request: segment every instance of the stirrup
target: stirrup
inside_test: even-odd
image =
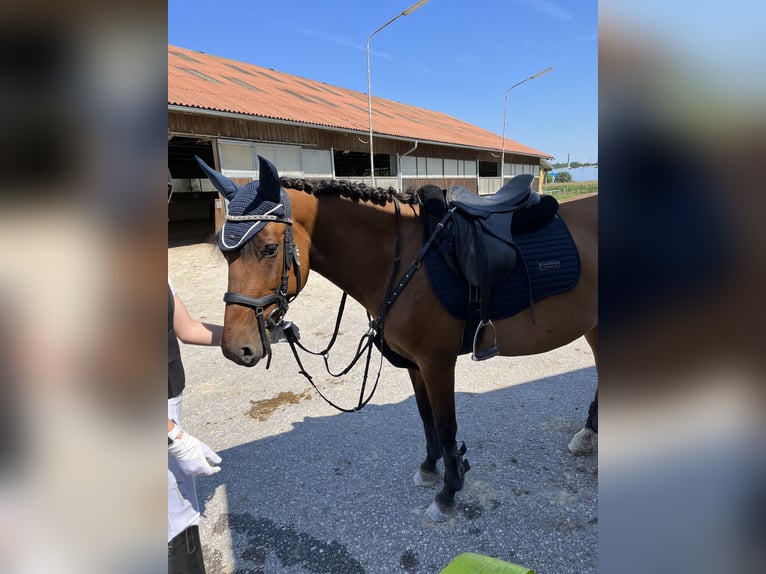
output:
[[[496,334],[495,328],[491,320],[480,321],[475,333],[473,341],[473,351],[471,357],[472,360],[477,361],[481,361],[489,359],[499,354],[499,351],[497,347]],[[479,334],[486,325],[492,328],[493,343],[491,347],[478,352],[476,347],[479,339]]]

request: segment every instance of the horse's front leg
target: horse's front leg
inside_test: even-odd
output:
[[[434,363],[421,366],[421,373],[431,407],[437,437],[441,446],[445,469],[443,487],[427,510],[427,515],[436,522],[446,521],[454,513],[455,507],[454,494],[463,487],[465,473],[470,467],[467,460],[463,459],[465,445],[458,445],[456,441],[457,428],[454,393],[454,359],[450,362]]]
[[[416,486],[425,487],[434,486],[440,478],[437,468],[437,461],[443,456],[441,447],[434,423],[433,415],[427,392],[425,383],[418,370],[410,369],[408,371],[412,384],[416,399],[418,410],[423,424],[426,442],[426,457],[415,474],[413,479]]]

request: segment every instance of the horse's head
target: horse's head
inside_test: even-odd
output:
[[[228,263],[228,291],[224,295],[226,306],[221,346],[225,356],[238,364],[254,366],[265,356],[271,356],[270,343],[271,329],[281,322],[290,302],[300,290],[302,281],[298,250],[293,237],[290,199],[281,186],[277,170],[271,163],[259,156],[259,181],[240,186],[208,166],[198,157],[198,162],[216,188],[228,201],[226,220],[218,236],[218,244]]]

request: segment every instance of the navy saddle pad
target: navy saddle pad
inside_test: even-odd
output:
[[[496,320],[507,318],[520,312],[530,306],[529,282],[531,282],[532,301],[537,301],[553,295],[565,292],[575,287],[579,279],[581,268],[579,254],[570,233],[563,220],[557,215],[544,225],[532,231],[517,234],[513,237],[523,256],[518,257],[514,271],[506,281],[492,289],[489,311],[491,319]],[[461,353],[470,352],[472,338],[479,320],[478,310],[469,305],[469,286],[466,280],[453,272],[438,247],[434,244],[425,257],[427,272],[431,286],[444,308],[455,318],[466,321],[466,335]]]

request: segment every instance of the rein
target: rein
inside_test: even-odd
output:
[[[348,295],[345,291],[340,303],[333,334],[329,343],[323,351],[313,352],[300,343],[294,332],[290,328],[283,331],[302,375],[306,378],[322,399],[334,408],[342,412],[355,412],[361,410],[372,398],[378,387],[383,361],[382,353],[373,387],[368,396],[364,397],[368,379],[373,346],[377,338],[383,344],[385,318],[394,303],[420,266],[426,253],[447,222],[452,216],[452,209],[446,213],[398,283],[394,287],[394,282],[399,271],[401,260],[401,211],[399,202],[394,196],[393,201],[396,215],[397,237],[392,272],[388,281],[383,301],[375,319],[368,314],[369,328],[360,340],[355,353],[348,366],[338,373],[332,373],[329,364],[329,353],[337,339]],[[293,238],[290,200],[285,191],[281,190],[285,213],[284,217],[265,215],[227,216],[227,219],[239,221],[266,221],[285,224],[283,272],[279,288],[273,293],[260,298],[253,298],[233,292],[226,292],[223,298],[225,302],[249,306],[255,310],[259,332],[264,349],[268,357],[266,368],[270,365],[272,355],[267,327],[271,329],[282,321],[290,303],[297,297],[301,287],[299,254]],[[356,364],[362,356],[366,354],[365,368],[357,406],[349,409],[338,406],[324,395],[315,384],[311,375],[306,371],[298,353],[298,348],[314,356],[322,356],[328,374],[336,378],[347,374]],[[290,268],[294,262],[297,281],[296,293],[288,296],[287,289]],[[264,308],[276,303],[276,308],[264,320]]]
[[[329,344],[323,351],[315,352],[310,350],[300,343],[291,328],[284,331],[288,343],[299,368],[299,373],[305,377],[323,400],[338,411],[349,413],[361,410],[372,398],[377,388],[382,368],[382,354],[377,374],[372,390],[365,400],[364,395],[368,378],[374,340],[374,334],[371,328],[361,338],[354,356],[348,366],[339,373],[334,373],[330,370],[329,361],[329,352],[336,341],[348,294],[344,292],[340,304],[334,331]],[[363,354],[367,354],[363,379],[357,406],[350,409],[339,406],[324,395],[314,382],[313,378],[306,370],[301,360],[296,347],[314,356],[322,356],[327,373],[331,376],[336,378],[347,374],[355,365]]]
[[[354,357],[344,370],[336,374],[330,370],[328,358],[329,352],[336,341],[348,294],[344,292],[340,303],[333,334],[327,347],[319,352],[313,352],[302,345],[291,330],[284,331],[302,375],[306,378],[322,399],[334,408],[342,412],[355,412],[361,410],[372,398],[377,388],[382,368],[383,353],[382,352],[375,382],[369,395],[365,400],[364,395],[368,378],[372,349],[376,338],[379,337],[382,345],[384,324],[388,311],[404,289],[416,271],[420,268],[423,258],[452,215],[452,209],[445,214],[395,287],[393,284],[399,269],[401,258],[400,208],[398,201],[395,197],[394,202],[397,219],[397,238],[393,269],[387,285],[384,301],[375,319],[368,314],[369,326],[368,330],[361,338]],[[357,406],[351,409],[340,407],[324,396],[302,364],[296,346],[311,355],[323,357],[327,373],[334,377],[339,377],[348,373],[363,354],[367,353],[364,375]]]
[[[355,412],[361,410],[372,398],[377,389],[383,364],[383,355],[381,355],[377,373],[373,387],[366,399],[364,395],[368,379],[373,346],[378,335],[382,342],[385,315],[396,297],[392,297],[392,289],[394,280],[399,270],[401,258],[401,215],[399,201],[394,196],[393,200],[396,214],[397,233],[393,269],[387,285],[383,304],[375,320],[370,322],[371,317],[368,313],[369,329],[361,338],[354,356],[348,366],[339,373],[334,373],[330,370],[329,361],[329,352],[336,341],[348,294],[344,292],[341,300],[333,334],[329,344],[323,351],[315,352],[308,349],[299,342],[291,330],[286,330],[286,337],[300,370],[299,373],[305,377],[323,400],[338,411],[345,412]],[[326,370],[329,375],[336,378],[347,374],[355,365],[362,356],[366,353],[365,369],[358,401],[356,407],[349,409],[338,406],[324,395],[315,384],[312,377],[305,369],[299,356],[296,346],[311,355],[323,357]]]

